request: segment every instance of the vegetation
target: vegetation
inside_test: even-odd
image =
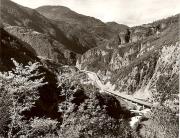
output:
[[[41,87],[46,84],[43,80],[42,74],[40,74],[37,70],[40,65],[38,64],[40,63],[28,63],[30,64],[24,67],[22,64],[17,63],[15,60],[13,60],[15,67],[12,71],[4,72],[5,73],[0,73],[0,88],[1,92],[0,94],[1,104],[1,108],[5,110],[3,113],[1,109],[0,116],[2,117],[2,121],[6,124],[2,124],[1,131],[5,133],[5,129],[9,131],[7,132],[9,133],[4,135],[6,135],[10,138],[16,136],[26,133],[28,128],[27,125],[27,119],[26,121],[23,115],[23,112],[30,110],[32,108],[36,101],[39,97],[38,92],[38,88]],[[3,126],[8,124],[8,129],[7,128],[7,126]],[[40,77],[39,80],[35,78]],[[3,99],[7,99],[4,102]],[[5,112],[6,113],[6,114],[4,117]]]
[[[177,98],[179,86],[179,65],[178,61],[180,50],[179,46],[178,48],[179,43],[175,44],[177,45],[173,45],[166,47],[165,46],[162,50],[161,56],[159,58],[157,62],[157,66],[156,67],[155,72],[152,78],[152,82],[150,88],[153,92],[154,98],[153,96],[154,101],[159,103],[162,105],[168,106],[167,103],[167,101],[175,101]]]
[[[90,94],[84,102],[78,106],[77,105],[72,103],[67,110],[64,115],[63,122],[61,126],[61,128],[59,132],[60,137],[70,138],[81,137],[107,137],[111,138],[116,137],[120,137],[124,138],[132,136],[132,131],[128,123],[128,122],[123,119],[116,119],[108,115],[107,108],[106,106],[100,106],[100,102],[97,97],[98,92],[95,92]]]
[[[75,75],[70,75],[65,73],[60,76],[60,80],[59,87],[61,87],[61,92],[60,97],[63,97],[63,101],[59,103],[59,110],[62,114],[63,121],[61,122],[54,119],[43,117],[35,117],[27,119],[23,112],[32,110],[31,109],[39,98],[39,93],[37,89],[48,83],[43,81],[43,74],[38,73],[38,68],[40,67],[40,63],[29,63],[26,67],[20,64],[13,60],[15,67],[12,71],[5,72],[0,74],[0,86],[1,92],[0,99],[0,113],[1,119],[0,128],[1,136],[10,138],[15,137],[47,137],[49,136],[66,138],[79,137],[127,137],[134,136],[135,132],[131,129],[128,123],[128,117],[124,118],[127,114],[130,118],[130,114],[128,111],[124,112],[119,103],[115,98],[109,95],[103,95],[99,93],[97,88],[86,85],[80,85],[78,81],[73,80]],[[8,100],[1,100],[6,98]]]
[[[61,101],[59,103],[59,111],[62,115],[62,121],[45,117],[34,117],[28,120],[26,118],[23,113],[30,110],[35,104],[35,103],[39,98],[39,94],[38,89],[47,83],[43,81],[43,74],[38,72],[40,65],[39,63],[29,63],[26,67],[13,60],[15,68],[8,72],[0,73],[0,91],[1,89],[0,98],[0,133],[2,137],[36,137],[58,137],[63,138],[96,137],[119,138],[138,137],[138,133],[133,130],[129,127],[130,112],[122,108],[121,105],[117,99],[107,94],[101,94],[97,88],[89,84],[87,85],[81,83],[80,73],[75,70],[66,68],[64,72],[58,77],[59,83]],[[169,79],[168,83],[172,82],[174,78],[171,74],[172,81],[170,78],[163,78],[168,76],[164,76],[163,71],[159,67],[158,71],[161,71],[161,75],[156,78],[157,89],[159,93],[156,95],[158,103],[164,103],[154,109],[148,123],[145,127],[143,134],[139,133],[144,137],[160,137],[169,138],[178,136],[178,123],[177,125],[178,118],[175,114],[174,110],[170,109],[165,103],[172,95],[176,89],[170,85],[167,85],[166,79]],[[176,74],[176,67],[174,66],[173,74]],[[174,63],[172,64],[168,64],[169,69]],[[171,95],[165,96],[163,95],[167,93]],[[172,90],[171,94],[167,92]],[[158,100],[159,96],[161,100]]]
[[[162,107],[162,106],[160,107],[156,107],[153,111],[151,118],[147,121],[150,123],[146,124],[146,125],[144,130],[142,134],[143,137],[148,138],[178,138],[179,132],[179,127],[178,120],[179,122],[178,116],[177,116],[171,111],[172,110],[166,107]]]
[[[80,85],[79,78],[75,79],[76,74],[72,73],[64,74],[60,76],[60,82],[59,86],[63,88],[61,93],[65,100],[59,104],[59,111],[63,113],[63,121],[59,131],[57,131],[59,136],[63,138],[94,137],[122,137],[122,138],[131,137],[135,136],[128,123],[128,116],[130,117],[130,112],[123,110],[120,105],[116,98],[106,94],[100,94],[98,89],[91,85]],[[125,115],[127,118],[124,118]]]
[[[177,138],[179,133],[179,117],[176,115],[179,114],[179,99],[178,95],[179,83],[178,78],[179,80],[179,65],[178,60],[180,49],[177,45],[180,45],[178,44],[175,45],[173,45],[166,47],[165,46],[162,50],[161,56],[159,57],[155,71],[155,72],[152,78],[151,89],[153,92],[153,101],[157,103],[156,107],[153,108],[151,116],[146,125],[143,134],[144,132],[143,137],[152,138],[150,137],[173,138]]]

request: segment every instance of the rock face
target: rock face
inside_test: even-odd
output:
[[[140,41],[152,35],[159,34],[169,27],[169,25],[170,25],[178,21],[178,18],[170,17],[167,19],[160,20],[152,23],[151,23],[140,26],[136,26],[131,28],[126,27],[126,29],[124,26],[124,29],[120,31],[119,32],[119,37],[122,45],[123,44],[130,42],[135,42]],[[117,30],[118,30],[117,26],[116,29]],[[114,26],[116,25],[114,24],[113,24]]]
[[[163,72],[160,68],[160,64],[165,67],[165,64],[160,60],[166,58],[165,53],[171,49],[174,49],[171,54],[167,54],[173,59],[173,63],[168,64],[172,68],[176,68],[179,66],[175,63],[178,57],[177,51],[179,50],[178,29],[178,21],[179,15],[178,15],[165,19],[149,24],[141,26],[129,28],[127,31],[119,34],[119,37],[115,37],[112,41],[103,46],[91,49],[84,54],[78,59],[77,64],[79,68],[90,70],[98,73],[98,74],[105,83],[109,81],[113,84],[116,84],[116,88],[121,92],[125,91],[130,94],[133,94],[140,98],[146,94],[146,99],[151,97],[152,86],[157,84],[158,79],[159,81],[158,74],[161,74],[163,77]],[[170,68],[166,68],[165,71],[168,75],[172,73]],[[177,69],[175,75],[176,77],[178,74]],[[172,57],[169,55],[175,55]],[[163,50],[167,48],[168,50]],[[174,82],[178,83],[177,81]]]

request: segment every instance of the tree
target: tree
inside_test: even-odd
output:
[[[10,120],[8,135],[8,138],[13,137],[13,135],[17,135],[28,129],[26,126],[26,122],[23,118],[23,117],[22,113],[25,111],[30,110],[34,105],[36,101],[39,97],[38,88],[48,83],[42,81],[45,79],[41,76],[44,74],[38,72],[38,68],[40,67],[40,63],[33,63],[29,62],[28,65],[24,66],[20,64],[13,59],[12,60],[15,66],[15,68],[10,71],[2,73],[0,71],[0,88],[1,92],[0,96],[3,100],[4,97],[8,97],[10,102],[9,108]]]

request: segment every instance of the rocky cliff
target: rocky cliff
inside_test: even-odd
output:
[[[159,78],[158,74],[164,74],[160,71],[161,66],[166,66],[162,60],[166,60],[168,56],[172,58],[172,63],[168,63],[171,68],[164,69],[164,72],[169,72],[166,74],[173,74],[170,72],[179,66],[175,63],[178,59],[179,54],[177,53],[179,49],[179,34],[178,29],[179,20],[179,15],[178,15],[152,23],[145,25],[129,28],[125,31],[120,33],[120,34],[103,46],[91,49],[84,54],[78,59],[76,64],[78,68],[90,70],[98,73],[102,80],[106,83],[109,81],[113,84],[116,84],[116,88],[121,92],[126,92],[130,94],[135,94],[138,98],[142,98],[146,99],[152,97],[151,85],[157,85],[157,83],[153,84],[152,79],[153,81],[155,77],[156,83]],[[176,78],[178,74],[177,69],[176,72],[174,78]],[[169,51],[171,51],[170,53],[164,54]],[[178,83],[177,79],[174,83]]]

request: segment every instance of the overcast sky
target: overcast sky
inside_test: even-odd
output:
[[[125,24],[131,26],[138,25],[154,21],[155,20],[159,19],[180,13],[180,0],[11,0],[13,1],[27,7],[34,8],[36,8],[43,5],[60,5],[68,7],[73,10],[81,14],[92,16],[101,20],[105,22],[114,21],[115,21],[121,24]]]

